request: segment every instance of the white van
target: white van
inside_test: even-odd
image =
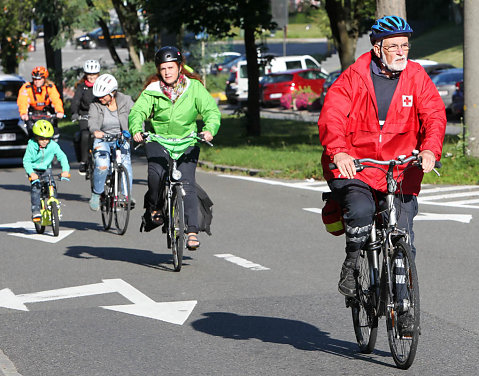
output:
[[[280,72],[293,69],[320,69],[325,73],[327,73],[321,66],[316,59],[309,55],[299,55],[295,56],[282,56],[273,58],[266,67],[266,73],[271,73]]]
[[[312,68],[317,69],[321,69],[322,72],[327,73],[313,57],[309,55],[298,55],[294,56],[282,56],[271,59],[266,66],[260,65],[260,70],[259,74],[260,78],[266,74],[271,73],[280,72],[293,69],[308,69]],[[248,88],[247,65],[246,60],[241,60],[231,70],[230,76],[226,83],[225,93],[227,98],[230,103],[242,102],[247,101],[248,95]]]

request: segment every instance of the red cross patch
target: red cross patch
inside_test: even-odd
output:
[[[413,101],[413,96],[411,95],[403,95],[402,97],[402,101],[403,107],[412,107]]]

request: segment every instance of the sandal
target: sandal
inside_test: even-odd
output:
[[[200,246],[200,242],[196,234],[189,234],[187,238],[187,249],[193,251],[199,248]],[[196,243],[195,245],[191,245],[191,243]]]

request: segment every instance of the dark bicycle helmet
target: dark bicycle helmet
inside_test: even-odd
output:
[[[183,59],[181,52],[175,47],[171,46],[166,46],[161,48],[156,52],[155,57],[155,65],[157,66],[163,63],[168,62],[176,62],[180,65],[182,63]]]
[[[406,34],[409,38],[412,35],[413,31],[409,25],[403,18],[396,16],[386,16],[377,20],[371,29],[370,38],[372,45],[377,41],[390,36],[402,34]]]

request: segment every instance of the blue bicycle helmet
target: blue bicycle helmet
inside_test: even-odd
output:
[[[412,35],[413,31],[409,25],[403,18],[396,16],[386,16],[377,20],[371,29],[370,38],[372,45],[378,40],[394,35],[405,34],[409,37]]]

